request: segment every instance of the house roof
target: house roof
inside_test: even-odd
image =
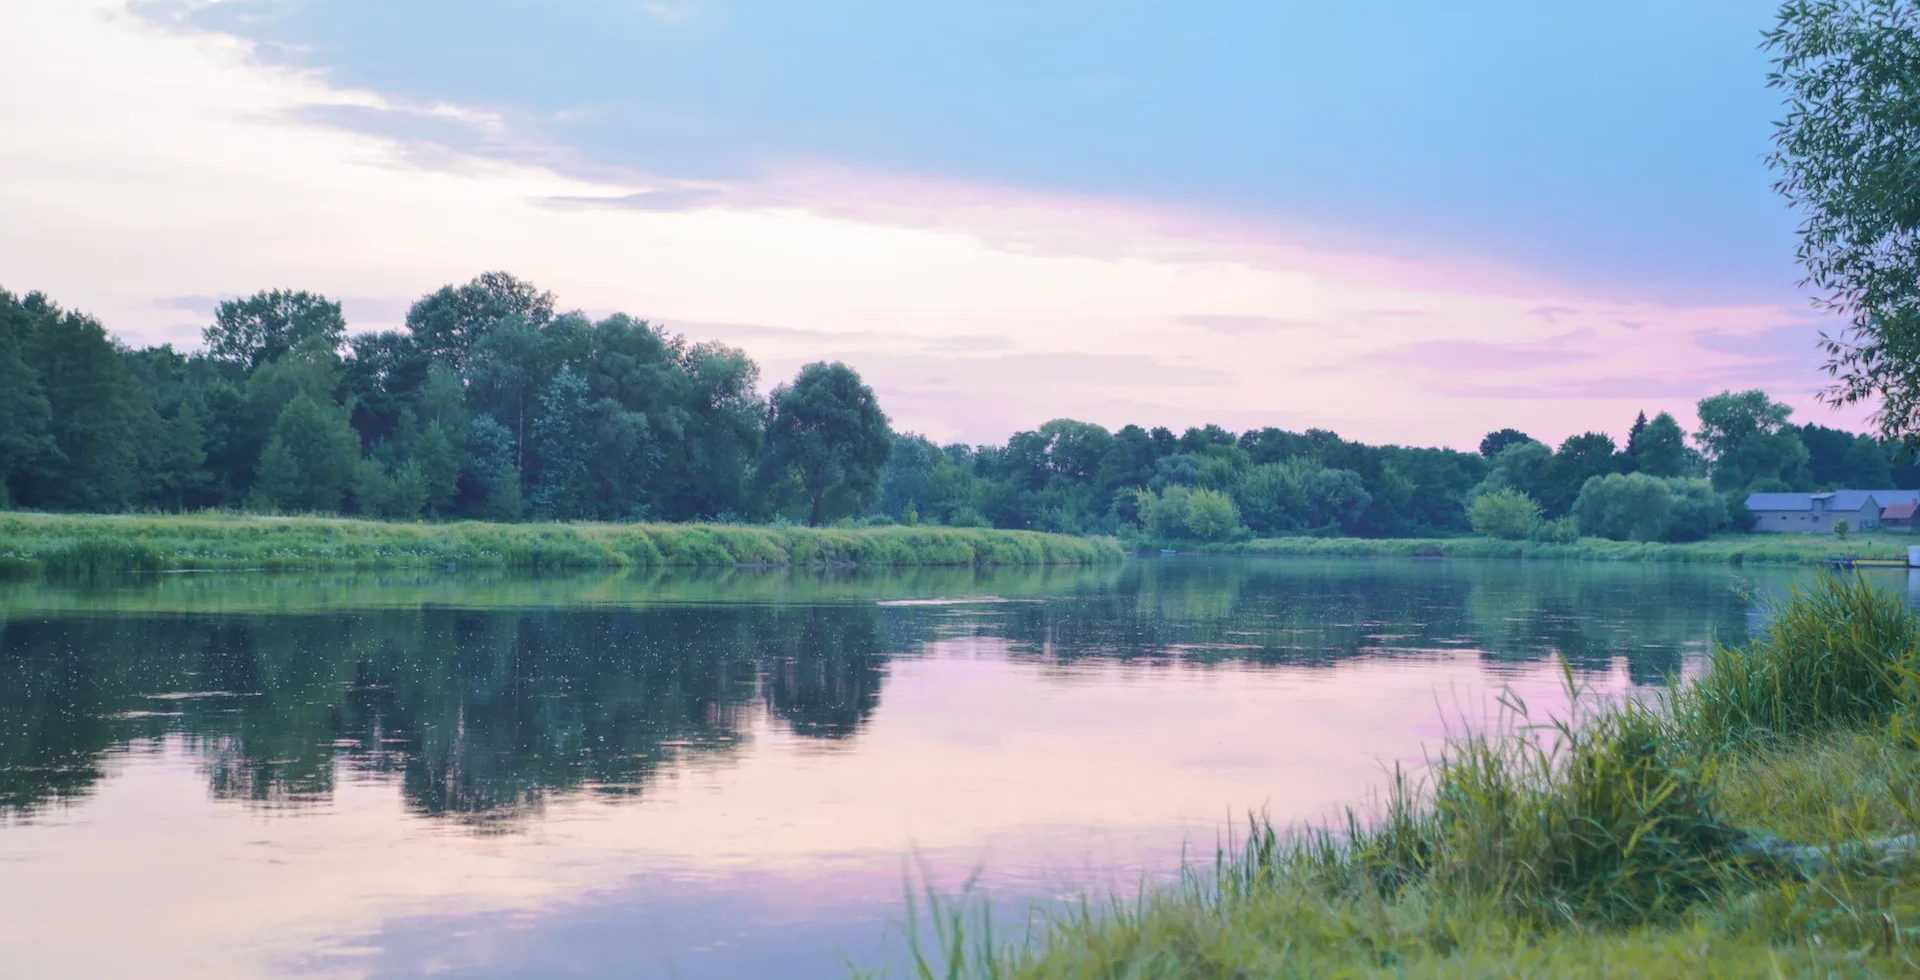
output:
[[[1891,495],[1898,492],[1891,491],[1848,490],[1837,490],[1829,494],[1817,495],[1826,497],[1825,510],[1837,512],[1857,512],[1871,505],[1877,510],[1892,503],[1900,502],[1896,499],[1883,499],[1881,495],[1885,493]]]
[[[1769,511],[1811,511],[1813,494],[1807,493],[1754,493],[1749,495],[1746,501],[1747,507],[1754,512]]]
[[[1910,520],[1914,518],[1916,510],[1920,510],[1920,503],[1910,502],[1903,502],[1890,505],[1883,510],[1882,516],[1883,520]]]
[[[1876,501],[1883,507],[1891,506],[1900,503],[1913,503],[1920,504],[1920,490],[1903,490],[1877,489],[1864,492],[1871,494]]]
[[[1824,493],[1753,493],[1747,499],[1747,507],[1753,511],[1786,511],[1805,512],[1813,510],[1817,501],[1821,510],[1827,512],[1852,513],[1865,509],[1871,500],[1873,506],[1883,508],[1898,504],[1920,504],[1920,491],[1878,489],[1874,490],[1840,490]]]

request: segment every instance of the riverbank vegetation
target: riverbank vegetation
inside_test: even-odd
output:
[[[1564,540],[1511,540],[1487,537],[1419,538],[1384,539],[1292,537],[1212,543],[1182,543],[1178,550],[1184,553],[1288,557],[1405,557],[1565,559],[1574,560],[1784,564],[1819,564],[1841,554],[1868,561],[1906,562],[1908,547],[1920,542],[1913,535],[1897,532],[1851,534],[1843,541],[1831,536],[1767,534],[1721,534],[1707,540],[1681,542],[1614,540],[1580,536]]]
[[[0,514],[0,570],[61,575],[200,569],[349,569],[438,567],[575,569],[667,566],[812,565],[912,566],[1085,564],[1120,560],[1124,555],[1114,540],[1023,531],[916,527],[822,528],[701,524],[589,523],[505,524],[481,522],[426,524],[311,517],[285,518],[216,514],[172,516],[109,516]]]
[[[1010,978],[1416,976],[1886,976],[1920,971],[1920,889],[1914,836],[1920,800],[1920,623],[1900,598],[1853,577],[1827,577],[1785,601],[1751,645],[1714,648],[1706,673],[1655,702],[1585,703],[1575,717],[1543,725],[1519,704],[1507,731],[1458,734],[1423,773],[1396,773],[1379,813],[1352,814],[1337,828],[1279,831],[1259,821],[1211,867],[1191,870],[1177,886],[1041,919],[1020,944],[998,947],[967,908],[934,906],[936,941],[920,947],[922,966],[941,976]]]
[[[0,505],[47,511],[333,513],[396,520],[899,523],[1120,535],[1136,540],[1194,543],[1299,535],[1381,538],[1468,535],[1479,500],[1531,500],[1538,519],[1509,519],[1487,534],[1553,544],[1580,536],[1674,541],[1741,527],[1748,490],[1920,486],[1920,467],[1890,443],[1813,424],[1788,426],[1788,409],[1757,391],[1721,394],[1698,403],[1701,428],[1689,437],[1667,412],[1635,421],[1621,444],[1600,431],[1572,436],[1553,448],[1510,428],[1488,434],[1476,452],[1357,443],[1325,430],[1107,427],[1062,418],[1014,435],[1003,445],[946,445],[892,430],[874,393],[846,365],[816,363],[763,396],[757,366],[742,350],[690,340],[634,316],[562,312],[551,294],[502,272],[426,294],[407,312],[404,329],[349,335],[340,304],[313,293],[277,289],[215,304],[199,351],[123,346],[98,322],[38,294],[0,294]]]

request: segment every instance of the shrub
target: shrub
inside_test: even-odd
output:
[[[1232,537],[1240,530],[1240,514],[1232,499],[1219,491],[1172,485],[1157,493],[1144,490],[1138,492],[1137,498],[1139,511],[1148,536],[1157,540],[1191,539],[1203,541],[1223,541]]]
[[[1238,508],[1230,497],[1219,491],[1202,489],[1193,490],[1187,506],[1185,526],[1190,536],[1203,541],[1216,541],[1227,540],[1236,534],[1241,526]]]
[[[1669,524],[1664,537],[1670,541],[1702,540],[1725,527],[1728,522],[1726,498],[1712,489],[1708,481],[1697,478],[1669,478],[1664,481],[1668,487],[1673,501]],[[1745,511],[1744,498],[1739,506]]]
[[[1691,733],[1707,741],[1735,741],[1805,733],[1849,724],[1883,721],[1901,709],[1906,684],[1920,667],[1920,621],[1899,595],[1873,587],[1859,576],[1824,574],[1805,590],[1795,586],[1786,601],[1774,604],[1760,635],[1744,648],[1715,644],[1709,658],[1709,669],[1676,700],[1677,712]]]
[[[1542,543],[1557,544],[1572,544],[1578,541],[1580,534],[1578,523],[1572,516],[1564,516],[1558,519],[1540,522],[1530,536],[1531,540]]]
[[[1666,535],[1673,511],[1672,493],[1663,480],[1635,473],[1590,477],[1583,486],[1572,510],[1583,534],[1617,540],[1651,541],[1662,540]]]
[[[1647,541],[1682,541],[1703,539],[1727,524],[1727,503],[1706,481],[1695,478],[1661,478],[1635,473],[1588,478],[1572,508],[1582,534],[1618,540]]]
[[[1474,531],[1488,537],[1511,540],[1525,539],[1534,532],[1541,522],[1541,508],[1533,498],[1518,490],[1507,488],[1482,494],[1475,498],[1469,508],[1469,518]]]

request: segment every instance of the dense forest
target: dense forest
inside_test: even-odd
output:
[[[1789,409],[1757,391],[1721,394],[1699,402],[1700,431],[1688,435],[1668,413],[1636,419],[1622,444],[1600,431],[1571,436],[1554,449],[1510,428],[1488,434],[1477,452],[1358,444],[1324,430],[1104,427],[1062,418],[993,446],[943,445],[892,430],[872,391],[844,364],[814,363],[763,396],[758,366],[738,348],[689,341],[637,317],[558,312],[553,295],[502,272],[428,293],[410,307],[403,330],[350,335],[339,304],[315,293],[275,290],[220,303],[197,351],[123,346],[96,320],[36,294],[0,293],[0,505],[29,509],[99,512],[219,508],[354,514],[403,519],[901,522],[1204,539],[1293,534],[1384,536],[1466,533],[1597,533],[1612,537],[1695,537],[1741,521],[1743,494],[1753,489],[1920,486],[1920,472],[1898,446],[1824,426],[1788,424]],[[1650,506],[1659,518],[1628,525]]]

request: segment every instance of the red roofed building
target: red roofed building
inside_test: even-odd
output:
[[[1920,511],[1920,503],[1910,502],[1902,502],[1893,504],[1883,509],[1881,519],[1882,527],[1889,530],[1911,531],[1915,525],[1916,511]]]

